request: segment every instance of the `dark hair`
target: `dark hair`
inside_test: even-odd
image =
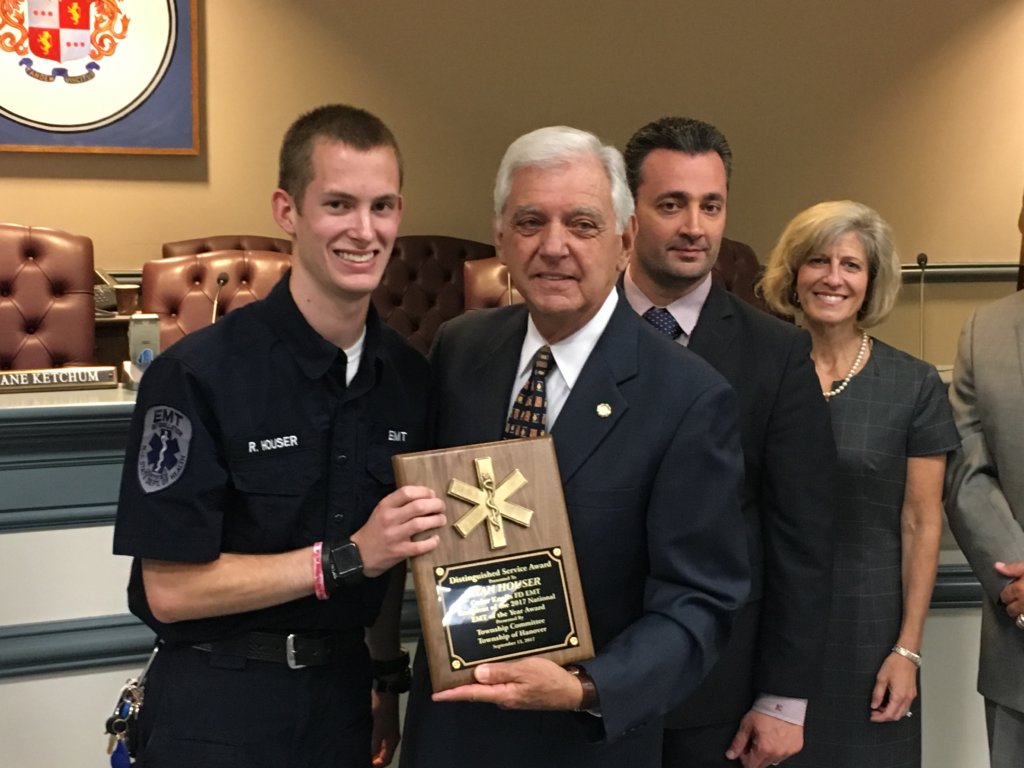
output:
[[[655,149],[666,149],[693,155],[715,152],[719,155],[725,168],[727,183],[731,177],[732,161],[732,151],[724,134],[711,124],[695,119],[680,117],[663,117],[644,126],[634,133],[627,143],[624,153],[627,171],[627,180],[634,198],[642,181],[641,167],[648,154]]]
[[[279,161],[278,187],[289,193],[298,205],[313,175],[312,160],[313,147],[317,139],[343,143],[359,150],[366,151],[380,147],[392,147],[398,163],[400,188],[403,178],[402,158],[395,138],[388,127],[378,118],[365,110],[344,104],[323,105],[301,116],[287,129],[281,147]]]

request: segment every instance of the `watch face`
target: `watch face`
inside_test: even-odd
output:
[[[357,545],[352,542],[347,542],[330,550],[330,558],[331,572],[335,583],[342,583],[351,584],[362,580],[363,563]]]

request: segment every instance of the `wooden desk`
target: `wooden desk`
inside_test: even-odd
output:
[[[95,325],[94,359],[97,364],[114,366],[120,369],[121,363],[128,359],[129,350],[128,339],[128,329],[130,315],[116,315],[109,317],[96,317]]]
[[[0,394],[0,473],[0,534],[17,531],[109,524],[113,521],[129,425],[134,408],[135,392],[119,388],[10,393]]]

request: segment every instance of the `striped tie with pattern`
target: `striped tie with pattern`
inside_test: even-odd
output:
[[[508,418],[503,437],[504,439],[541,436],[545,433],[546,411],[546,376],[552,366],[552,358],[549,346],[542,346],[534,357],[532,370],[529,378],[517,396]]]

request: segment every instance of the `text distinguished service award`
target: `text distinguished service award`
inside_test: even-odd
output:
[[[553,442],[547,437],[511,440],[394,456],[393,463],[398,484],[430,486],[445,502],[448,525],[434,532],[441,538],[436,550],[410,560],[433,688],[438,691],[472,682],[474,665],[541,654],[561,665],[593,657],[593,647]]]

